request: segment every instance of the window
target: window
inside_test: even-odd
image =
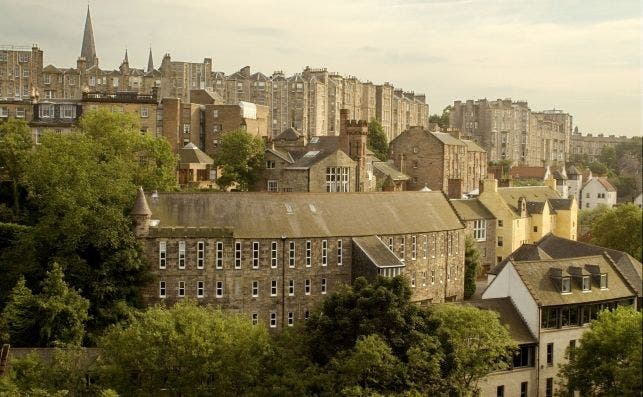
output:
[[[189,134],[190,132],[190,125],[188,124],[184,124],[183,127],[183,133],[185,134]]]
[[[89,79],[89,86],[95,86],[96,84],[96,80],[95,76],[90,76]]]
[[[140,112],[140,116],[143,118],[148,118],[149,116],[149,110],[147,106],[141,106]]]
[[[590,194],[588,191],[586,194],[586,198],[590,198]]]
[[[161,298],[165,298],[166,296],[166,282],[164,281],[160,281],[159,284],[159,297]]]
[[[61,117],[66,119],[70,119],[75,118],[76,114],[76,107],[73,105],[61,105]]]
[[[16,118],[25,118],[25,109],[23,108],[16,108]]]
[[[322,294],[326,294],[327,288],[326,278],[322,278],[321,281],[321,292]]]
[[[431,270],[431,284],[435,284],[436,275],[435,274],[435,270]]]
[[[252,297],[258,297],[258,281],[252,281],[251,290]]]
[[[504,385],[499,385],[501,386],[497,386],[497,394],[496,392],[497,397],[504,397]]]
[[[27,62],[29,61],[30,57],[30,53],[24,52],[20,52],[18,57],[18,61],[22,63]]]
[[[322,261],[321,265],[324,266],[328,265],[327,264],[327,240],[322,240]]]
[[[39,108],[39,116],[42,118],[54,118],[55,116],[55,110],[53,105],[46,104],[42,104]]]
[[[276,268],[277,266],[277,243],[278,242],[274,241],[272,242],[271,243],[271,268]]]
[[[290,241],[289,244],[289,266],[290,268],[294,268],[295,266],[295,258],[296,260],[295,251],[295,243],[294,241]]]
[[[424,235],[423,246],[423,258],[426,259],[428,255],[428,235]]]
[[[198,241],[197,244],[197,268],[199,269],[203,269],[204,267],[205,242],[203,241]]]
[[[223,281],[217,281],[216,284],[216,298],[220,298],[223,297],[224,289]]]
[[[574,357],[576,346],[576,341],[577,340],[573,339],[569,341],[569,358],[571,359],[575,358]]]
[[[545,397],[553,397],[553,378],[549,377],[551,378],[546,378],[546,384]]]
[[[404,261],[405,248],[405,236],[401,236],[400,238],[399,247],[399,259],[402,261]]]
[[[591,281],[589,276],[583,276],[582,279],[582,290],[585,291],[591,291]]]
[[[343,243],[341,239],[337,240],[337,265],[340,266],[342,265],[343,261]]]
[[[534,233],[538,232],[538,227],[537,226],[533,226],[533,231]]]
[[[204,296],[204,282],[202,281],[197,281],[197,298],[203,298]]]
[[[288,312],[287,317],[287,325],[289,326],[293,326],[294,324],[294,313],[292,312]]]
[[[267,191],[270,192],[278,192],[278,184],[279,186],[278,180],[268,180],[267,183]]]
[[[9,111],[7,107],[0,107],[0,117],[8,117],[9,113]]]
[[[307,320],[309,319],[310,315],[310,314],[309,310],[305,310],[304,315],[304,319]]]
[[[259,252],[260,254],[259,246],[259,242],[253,242],[252,262],[252,266],[254,270],[259,268]]]
[[[288,292],[289,296],[294,296],[295,290],[294,284],[294,280],[290,278],[288,288]]]
[[[235,242],[235,269],[241,269],[242,252],[241,251],[242,247],[242,243],[240,242]]]
[[[213,110],[213,118],[218,118],[218,110]]]
[[[216,269],[222,269],[223,267],[223,242],[217,241],[216,246],[216,254],[215,263]]]
[[[277,317],[276,312],[271,312],[270,315],[270,327],[272,328],[276,328],[277,324]]]
[[[310,267],[312,262],[311,256],[312,252],[312,244],[310,240],[307,240],[306,243],[306,267]]]
[[[166,247],[167,243],[164,241],[160,241],[159,244],[159,269],[165,269],[166,267],[166,260],[167,262],[166,255],[167,255],[166,251]]]
[[[252,325],[257,325],[258,323],[258,313],[252,313]]]
[[[350,167],[327,167],[326,172],[326,192],[350,192]]]
[[[498,218],[497,225],[499,227],[503,227],[503,220],[499,219]]]
[[[498,247],[502,247],[503,245],[503,238],[502,236],[498,236],[497,241],[497,245]]]
[[[553,365],[554,357],[554,344],[552,343],[548,343],[546,349],[546,362],[548,366],[552,366]]]
[[[528,395],[528,382],[521,382],[520,391],[520,397],[527,397]]]
[[[535,345],[520,345],[518,349],[514,352],[512,366],[514,368],[534,367],[535,363]]]
[[[304,289],[305,295],[310,295],[311,282],[310,279],[306,279],[305,282],[305,287]]]
[[[185,295],[185,282],[183,281],[179,281],[178,284],[178,297],[184,297]]]
[[[178,257],[178,268],[181,269],[185,269],[186,256],[185,247],[185,241],[179,241],[178,246],[178,252],[179,250]]]
[[[277,286],[277,280],[272,280],[271,283],[271,296],[277,296],[277,291],[278,293]]]
[[[266,169],[274,169],[275,167],[275,161],[273,160],[266,160]]]
[[[477,241],[485,241],[486,239],[486,220],[482,219],[477,219],[479,220],[474,220],[474,230],[473,228],[474,239]]]
[[[608,287],[607,278],[607,274],[601,274],[600,277],[600,288],[603,289],[607,289]]]
[[[388,239],[388,247],[390,251],[393,251],[393,239],[394,238],[390,237]]]
[[[417,256],[417,237],[418,236],[414,235],[412,237],[412,255],[411,259],[415,260]]]
[[[113,87],[119,87],[119,79],[117,78],[113,78],[112,83]]]
[[[571,281],[570,277],[563,277],[561,280],[561,292],[564,293],[571,293]]]

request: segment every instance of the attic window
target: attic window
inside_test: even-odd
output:
[[[561,293],[571,293],[571,278],[569,277],[562,277],[561,280]]]
[[[309,207],[311,212],[314,213],[316,213],[316,208],[314,204],[310,203],[309,202]]]
[[[583,276],[582,279],[582,289],[584,292],[589,291],[591,291],[591,284],[590,277],[588,276]]]
[[[314,157],[320,153],[319,151],[308,151],[303,157],[307,158],[311,158]]]
[[[287,203],[283,204],[285,205],[286,210],[288,214],[292,214],[293,213],[293,209],[291,205],[292,204]]]
[[[607,289],[608,287],[608,285],[607,274],[601,274],[600,277],[600,288],[603,289]]]
[[[319,142],[319,137],[312,137],[310,141],[310,143],[315,144]]]

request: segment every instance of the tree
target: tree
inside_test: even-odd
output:
[[[248,319],[234,314],[225,313],[218,309],[197,306],[194,302],[186,301],[175,304],[172,308],[154,307],[134,315],[128,325],[114,325],[101,340],[99,345],[103,350],[103,366],[99,372],[106,385],[123,395],[134,396],[158,395],[161,389],[169,390],[172,395],[210,395],[229,396],[244,395],[262,381],[264,356],[270,352],[270,341],[266,328],[253,326]]]
[[[443,109],[443,111],[442,115],[434,114],[429,117],[429,122],[432,123],[436,123],[441,128],[446,128],[450,126],[450,113],[452,109],[452,108],[451,104]]]
[[[464,295],[465,299],[469,298],[476,292],[476,282],[479,265],[479,260],[480,256],[474,241],[470,236],[467,236],[465,243],[465,265],[464,288]]]
[[[508,365],[508,360],[516,349],[516,345],[511,338],[508,329],[500,323],[497,313],[487,310],[481,310],[471,306],[448,304],[442,304],[431,307],[432,318],[439,321],[438,335],[446,356],[443,365],[448,369],[446,381],[452,392],[459,396],[472,396],[477,389],[477,382],[493,371],[506,369]]]
[[[383,130],[383,127],[377,119],[373,118],[368,124],[368,130],[367,145],[369,149],[373,152],[378,159],[382,161],[386,161],[388,157],[388,140],[386,135]]]
[[[609,169],[613,171],[617,170],[618,166],[617,162],[616,151],[614,147],[610,146],[604,146],[601,151],[598,158],[599,162],[605,165]]]
[[[55,262],[42,284],[42,292],[35,296],[25,285],[24,278],[20,279],[11,294],[9,302],[2,313],[4,327],[7,331],[10,344],[20,347],[51,346],[61,344],[70,345],[80,345],[84,335],[84,325],[88,318],[89,302],[80,296],[78,292],[69,288],[63,279],[63,273],[61,267]]]
[[[602,162],[594,161],[588,165],[588,167],[591,171],[594,176],[606,176],[612,174],[613,174],[608,166]]]
[[[30,128],[25,121],[11,118],[7,121],[0,124],[0,171],[3,171],[10,178],[12,185],[13,205],[14,215],[17,219],[19,215],[20,207],[20,196],[19,189],[20,179],[24,171],[27,154],[32,148],[33,145]]]
[[[166,141],[141,134],[133,115],[103,111],[89,111],[83,115],[79,131],[66,134],[44,133],[40,143],[27,157],[23,177],[31,207],[30,221],[33,225],[31,231],[14,244],[15,251],[5,252],[0,259],[0,272],[20,266],[28,286],[36,290],[45,276],[44,272],[54,260],[64,265],[68,285],[78,290],[91,301],[89,330],[93,333],[123,317],[125,305],[140,305],[139,288],[148,282],[148,271],[137,240],[131,231],[131,220],[129,212],[134,202],[137,186],[152,189],[172,190],[177,186],[175,177],[176,157]]]
[[[577,390],[583,395],[600,397],[605,396],[640,396],[643,385],[641,380],[642,366],[642,315],[640,311],[625,307],[619,307],[612,311],[602,311],[596,320],[591,323],[589,329],[582,334],[577,347],[568,349],[567,356],[569,361],[562,365],[560,372],[563,390]]]
[[[591,226],[591,242],[597,245],[626,252],[640,261],[643,253],[643,236],[642,229],[643,223],[642,210],[632,203],[627,203],[605,211],[594,220]]]
[[[214,165],[222,169],[222,174],[217,180],[217,184],[223,189],[227,189],[232,186],[236,186],[239,190],[246,191],[250,189],[257,181],[264,166],[264,158],[265,146],[262,139],[259,137],[251,135],[244,130],[240,129],[232,132],[225,133],[221,138],[218,148],[213,157]]]

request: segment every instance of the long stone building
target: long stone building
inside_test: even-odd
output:
[[[440,192],[340,193],[156,193],[147,198],[140,189],[132,215],[135,221],[135,233],[142,241],[153,279],[143,293],[146,304],[173,303],[188,298],[245,314],[255,324],[261,323],[271,328],[282,328],[306,319],[312,309],[327,295],[361,275],[372,281],[377,275],[388,277],[403,275],[408,278],[413,292],[412,300],[421,304],[461,300],[463,296],[464,258],[464,227],[445,196]]]

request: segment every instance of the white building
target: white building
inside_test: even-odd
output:
[[[568,197],[574,196],[580,207],[581,198],[580,195],[583,183],[583,176],[577,169],[574,165],[572,165],[566,169],[567,178],[566,182],[568,190]]]
[[[604,177],[593,177],[584,184],[581,191],[581,209],[592,209],[600,204],[604,204],[612,208],[617,203],[617,192],[613,185]]]

